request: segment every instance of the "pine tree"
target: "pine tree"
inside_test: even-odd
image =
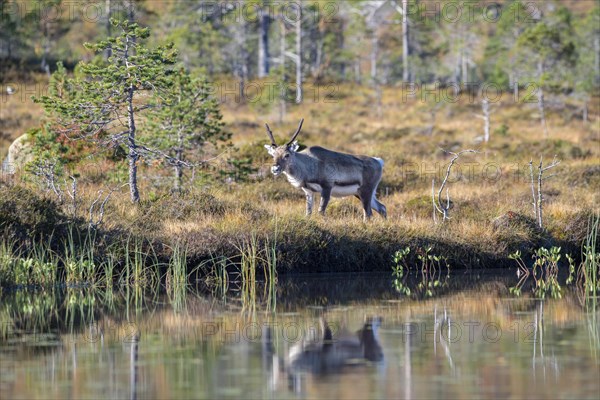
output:
[[[530,18],[525,5],[519,0],[514,0],[506,3],[502,8],[500,16],[495,26],[496,30],[487,43],[484,56],[486,79],[502,86],[506,88],[511,87],[517,91],[520,78],[518,75],[518,69],[516,57],[516,48],[515,44],[520,36],[531,24]]]
[[[137,204],[140,200],[137,177],[138,161],[142,155],[155,152],[139,143],[136,122],[141,112],[149,107],[152,102],[150,94],[158,92],[169,84],[170,67],[175,61],[176,53],[172,45],[150,49],[143,45],[150,35],[150,30],[127,21],[112,21],[113,26],[121,32],[119,36],[109,38],[96,44],[85,44],[86,48],[93,50],[99,56],[92,62],[79,64],[77,68],[81,74],[80,78],[66,79],[62,87],[65,91],[57,91],[35,100],[42,103],[46,111],[56,116],[63,133],[70,137],[90,140],[100,146],[113,145],[125,145],[129,168],[129,182],[131,201]],[[106,54],[108,49],[111,55],[107,60],[102,60],[102,54]]]
[[[59,180],[64,178],[65,167],[76,162],[76,151],[66,144],[66,137],[56,130],[51,121],[47,121],[39,127],[30,129],[27,133],[32,143],[32,159],[27,163],[26,167],[27,171],[37,179],[41,185],[54,192],[57,196],[59,201],[62,201],[62,193]],[[66,84],[67,74],[65,67],[60,61],[57,65],[57,69],[50,78],[48,90],[50,95],[59,97],[66,96],[69,89]]]
[[[600,6],[596,6],[588,15],[582,23],[577,25],[577,40],[578,58],[576,68],[573,74],[576,78],[575,85],[575,95],[583,100],[583,120],[587,122],[588,118],[588,103],[594,95],[598,95],[600,88]]]
[[[545,89],[564,89],[568,87],[571,76],[570,71],[576,60],[576,50],[573,40],[574,33],[571,23],[571,14],[566,8],[562,7],[552,14],[526,29],[517,40],[516,47],[520,57],[523,71],[521,74],[527,77],[532,81],[537,83],[536,93],[540,116],[540,121],[545,135],[547,138],[549,134],[545,116]]]
[[[173,188],[174,192],[180,192],[182,188],[183,171],[184,167],[192,167],[198,160],[204,146],[208,143],[215,144],[228,140],[231,136],[222,130],[223,126],[222,118],[217,101],[210,96],[210,86],[206,79],[193,77],[183,69],[179,69],[169,77],[169,86],[161,95],[162,101],[156,103],[150,112],[149,125],[153,133],[150,143],[155,147],[162,150],[166,156],[166,160],[174,169],[174,179]]]

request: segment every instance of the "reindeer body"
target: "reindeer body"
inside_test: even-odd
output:
[[[314,146],[297,153],[298,145],[295,140],[302,126],[302,120],[299,127],[291,142],[283,146],[276,145],[268,125],[267,130],[272,140],[272,145],[265,145],[275,162],[271,170],[275,176],[283,173],[294,187],[302,189],[306,196],[306,214],[310,216],[312,212],[314,193],[319,193],[321,197],[319,212],[324,214],[331,196],[336,197],[354,196],[360,199],[363,206],[365,219],[371,218],[373,208],[385,218],[387,214],[385,206],[377,200],[376,193],[377,187],[382,177],[384,163],[382,159],[373,157],[347,154],[328,150],[318,146]]]
[[[347,366],[366,361],[378,362],[383,360],[383,351],[379,342],[378,331],[382,318],[369,318],[355,336],[344,336],[337,338],[333,337],[330,327],[324,322],[324,334],[322,340],[306,344],[302,342],[291,347],[288,356],[288,372],[293,375],[301,371],[308,371],[319,374],[337,372]]]
[[[381,362],[384,358],[384,352],[379,340],[378,330],[382,322],[381,317],[372,317],[366,318],[362,328],[354,335],[347,333],[334,336],[331,328],[323,317],[320,319],[323,337],[318,339],[316,337],[309,341],[302,340],[291,346],[283,358],[276,356],[274,347],[272,330],[270,326],[264,326],[262,340],[264,369],[270,371],[269,386],[275,389],[280,379],[280,373],[287,374],[288,388],[302,394],[304,376],[307,372],[319,377],[342,372],[348,367],[364,365],[370,362],[375,363]]]

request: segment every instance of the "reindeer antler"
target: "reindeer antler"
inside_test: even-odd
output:
[[[288,146],[293,143],[300,132],[301,131],[304,120],[303,117],[300,121],[299,125],[291,140],[287,143],[287,147]]]
[[[271,144],[276,147],[277,146],[272,132],[268,124],[266,122],[265,124],[267,132],[268,135],[271,141]]]

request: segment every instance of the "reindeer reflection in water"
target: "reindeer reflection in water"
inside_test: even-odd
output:
[[[382,321],[380,317],[368,317],[365,321],[362,328],[356,332],[356,336],[348,335],[335,336],[331,327],[323,317],[320,321],[323,334],[322,339],[316,339],[309,342],[301,341],[290,348],[281,369],[287,374],[289,390],[301,391],[302,385],[302,375],[307,372],[319,377],[329,374],[339,373],[352,366],[363,365],[369,362],[381,362],[384,357],[382,348],[379,342],[378,331]],[[263,337],[263,350],[273,356],[268,358],[273,361],[271,386],[275,386],[277,382],[277,376],[280,371],[279,365],[280,361],[278,357],[274,355],[274,349],[272,339],[272,333],[270,327],[266,327]]]

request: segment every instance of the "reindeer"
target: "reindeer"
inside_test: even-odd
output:
[[[300,342],[290,348],[288,356],[288,367],[292,372],[303,371],[309,371],[317,374],[338,372],[353,362],[360,361],[366,361],[377,362],[383,360],[383,351],[379,342],[378,331],[383,319],[379,317],[366,317],[362,329],[357,331],[355,336],[342,336],[334,339],[332,331],[325,318],[321,318],[321,324],[323,332],[323,340],[308,343]]]
[[[314,146],[298,152],[299,145],[296,139],[302,128],[304,120],[302,118],[296,131],[288,143],[281,146],[277,145],[269,125],[265,123],[266,129],[272,144],[264,146],[275,161],[271,169],[272,174],[277,176],[283,173],[294,187],[302,189],[306,196],[306,216],[312,213],[314,193],[320,193],[321,197],[319,211],[323,216],[331,196],[337,197],[354,196],[360,199],[364,212],[364,221],[370,219],[373,209],[385,218],[387,217],[386,207],[376,199],[376,190],[381,179],[384,162],[381,158],[341,153]]]
[[[384,358],[384,352],[379,340],[378,332],[382,322],[381,317],[367,317],[361,329],[354,335],[346,333],[334,338],[333,332],[324,317],[320,317],[320,322],[323,335],[321,339],[314,339],[308,342],[303,340],[293,345],[281,360],[276,354],[273,343],[271,327],[267,326],[263,329],[262,343],[263,349],[263,368],[271,372],[269,379],[269,386],[274,389],[280,380],[280,371],[287,375],[288,389],[299,392],[303,392],[303,375],[309,373],[317,377],[344,372],[348,368],[374,363],[380,363]]]

